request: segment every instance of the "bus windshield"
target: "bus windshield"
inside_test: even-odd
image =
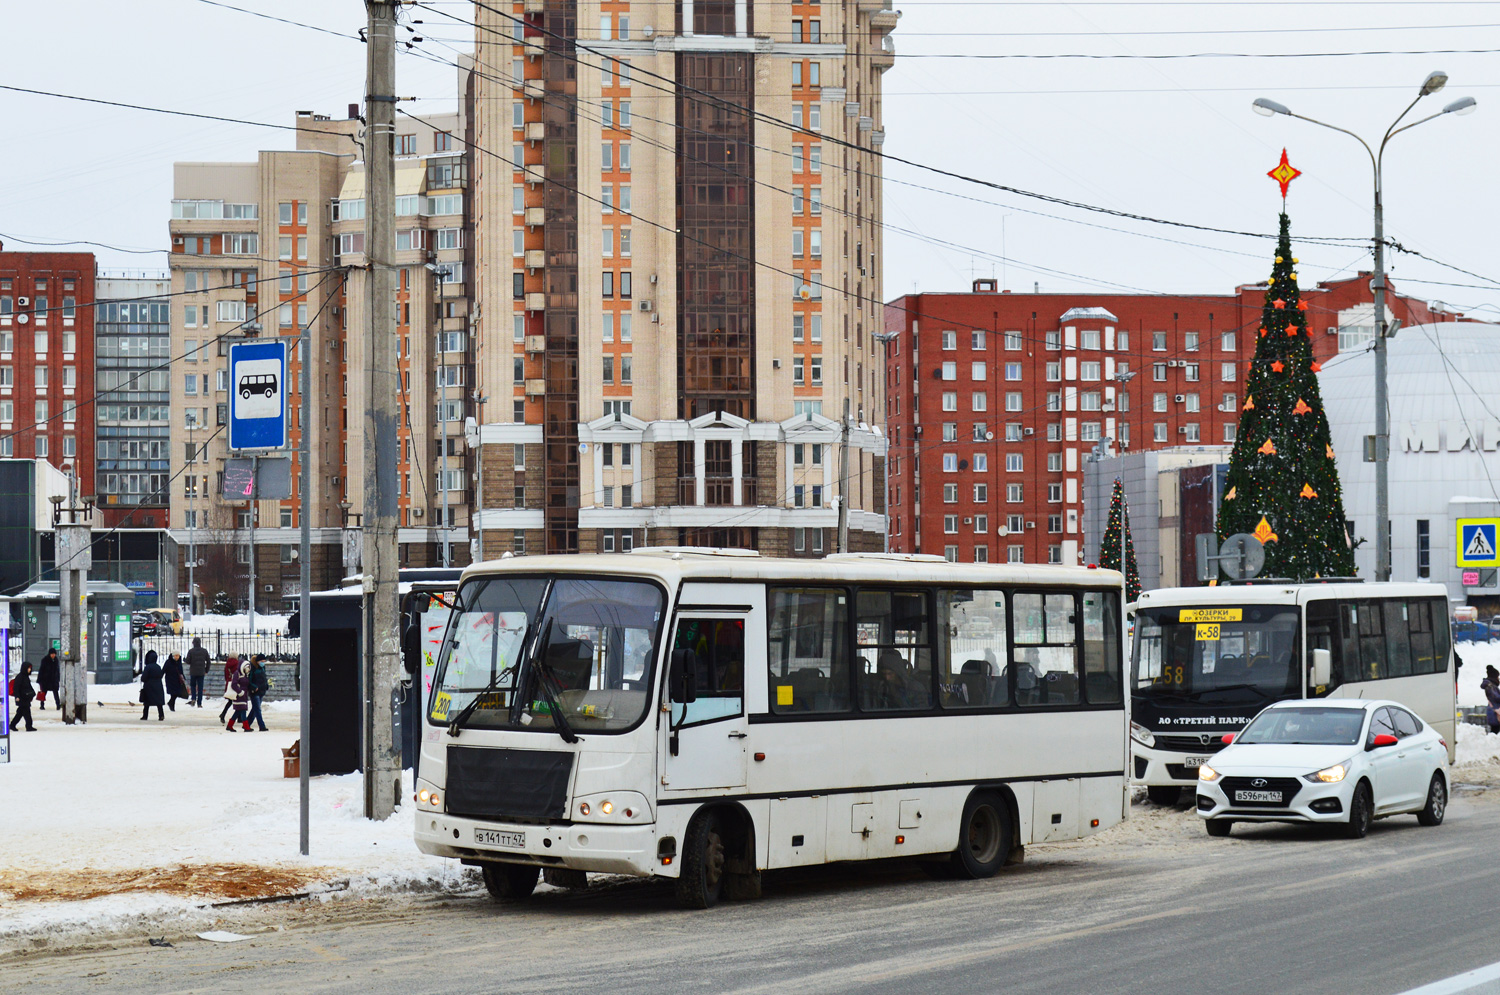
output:
[[[460,589],[433,683],[428,720],[445,725],[467,710],[465,728],[510,728],[537,731],[563,730],[607,732],[631,729],[645,713],[663,609],[663,593],[657,585],[642,580],[572,577],[503,576],[470,580]],[[554,709],[560,712],[564,723],[555,722]]]
[[[1147,697],[1218,700],[1214,692],[1251,691],[1266,699],[1298,694],[1300,687],[1300,664],[1297,652],[1299,612],[1295,606],[1248,605],[1235,607],[1168,607],[1143,609],[1137,613],[1132,663],[1135,693]]]

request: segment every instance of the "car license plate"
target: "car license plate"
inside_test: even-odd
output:
[[[1234,794],[1236,802],[1255,803],[1281,803],[1283,798],[1282,792],[1276,791],[1250,790],[1236,790]]]
[[[1185,757],[1183,766],[1190,769],[1197,768],[1210,761],[1211,757]]]
[[[525,848],[525,833],[477,829],[474,831],[475,843],[521,849]]]

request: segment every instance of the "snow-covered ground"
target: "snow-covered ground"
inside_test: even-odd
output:
[[[38,732],[13,735],[13,763],[0,767],[0,786],[6,798],[0,816],[0,943],[24,934],[190,925],[204,920],[206,904],[225,899],[308,891],[333,895],[409,889],[468,889],[473,879],[455,862],[424,856],[413,845],[409,804],[382,824],[363,819],[360,775],[314,777],[311,788],[310,857],[298,855],[298,780],[283,778],[281,750],[297,740],[296,702],[269,711],[270,732],[228,733],[215,720],[221,703],[207,698],[201,711],[181,704],[163,720],[139,720],[138,685],[91,687],[88,724],[65,727],[54,709],[35,712]]]
[[[1464,662],[1458,678],[1458,703],[1460,707],[1483,706],[1486,702],[1485,696],[1479,683],[1484,679],[1486,666],[1492,665],[1500,669],[1500,642],[1482,643],[1461,642],[1455,645],[1455,650]]]

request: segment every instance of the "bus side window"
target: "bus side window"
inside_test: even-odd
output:
[[[1384,618],[1388,668],[1383,676],[1392,677],[1410,676],[1413,672],[1412,659],[1407,616],[1407,602],[1399,599],[1384,599],[1382,607]]]
[[[932,706],[932,653],[928,622],[927,594],[921,592],[862,589],[857,594],[856,648],[862,662],[856,672],[860,690],[860,707],[865,710],[923,710]]]
[[[1084,688],[1086,699],[1090,704],[1113,704],[1121,701],[1121,651],[1119,593],[1113,590],[1103,591],[1088,591],[1083,594],[1084,610],[1083,652],[1084,668]]]
[[[1079,702],[1078,658],[1076,642],[1077,597],[1070,593],[1053,593],[1017,592],[1012,598],[1013,624],[1016,646],[1014,663],[1016,700],[1019,705],[1075,704]]]
[[[1335,656],[1335,685],[1362,680],[1361,660],[1358,633],[1358,605],[1352,602],[1338,602],[1339,623],[1338,632],[1342,658]]]
[[[1428,602],[1434,637],[1435,665],[1435,672],[1446,672],[1449,668],[1449,659],[1451,651],[1451,636],[1447,598],[1430,598]]]
[[[696,700],[688,705],[673,704],[674,725],[691,724],[738,716],[743,712],[744,618],[724,619],[683,617],[679,619],[674,649],[689,649],[694,667]]]
[[[850,675],[848,637],[848,595],[843,588],[792,588],[771,591],[768,650],[770,710],[778,715],[811,712],[841,712],[849,710]]]
[[[1361,660],[1361,680],[1375,680],[1389,676],[1386,664],[1386,644],[1383,625],[1383,613],[1380,601],[1366,600],[1357,603],[1358,613],[1358,626]]]
[[[947,709],[1009,705],[1007,662],[1008,654],[1005,603],[1005,593],[1000,590],[940,590],[938,623],[945,639],[946,656],[939,686],[941,704]]]
[[[1413,599],[1406,603],[1408,626],[1413,674],[1431,674],[1440,670],[1434,647],[1433,626],[1429,610],[1429,599]]]

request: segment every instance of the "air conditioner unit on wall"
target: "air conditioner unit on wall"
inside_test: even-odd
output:
[[[1036,525],[1035,521],[1027,521],[1025,524],[1027,529],[1035,529]]]
[[[1185,395],[1181,394],[1177,394],[1173,396],[1176,403],[1185,403]]]

